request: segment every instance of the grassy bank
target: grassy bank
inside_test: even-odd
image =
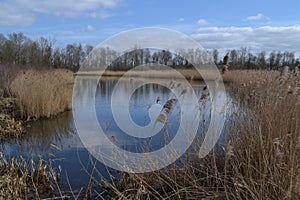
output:
[[[43,117],[47,118],[58,114],[67,110],[71,109],[72,93],[74,79],[73,72],[68,70],[56,69],[48,70],[42,69],[38,70],[27,67],[22,67],[14,65],[0,65],[0,139],[5,140],[14,137],[18,137],[25,132],[24,124],[24,120],[29,119],[37,119]]]
[[[130,77],[134,77],[139,78],[139,77],[148,78],[170,78],[175,77],[176,74],[172,71],[166,70],[148,70],[146,71],[133,71],[130,73]],[[102,71],[97,70],[93,71],[80,71],[75,74],[78,76],[97,76],[101,74],[103,76],[121,77],[122,75],[123,77],[126,72],[127,71],[114,71],[110,70]],[[196,70],[192,69],[175,69],[179,72],[185,77],[189,80],[203,80],[202,76]]]
[[[19,107],[18,111],[21,118],[32,118],[37,119],[41,117],[49,117],[55,115],[71,108],[72,89],[74,80],[74,74],[72,71],[63,69],[46,69],[41,67],[38,69],[28,66],[6,65],[0,64],[0,97],[10,97],[17,98]]]
[[[37,119],[41,117],[50,117],[57,114],[67,110],[71,109],[72,93],[74,77],[72,72],[68,70],[28,70],[19,72],[13,80],[11,81],[10,88],[11,93],[18,99],[18,103],[20,107],[20,113],[22,118],[30,118]]]

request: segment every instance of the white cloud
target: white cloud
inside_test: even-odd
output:
[[[91,25],[87,25],[85,28],[74,31],[65,31],[60,34],[67,35],[72,35],[80,33],[91,33],[95,31],[95,28]]]
[[[258,14],[254,16],[250,16],[246,18],[247,21],[251,21],[264,20],[270,21],[272,19],[266,16],[261,13],[258,13]]]
[[[89,17],[103,19],[109,18],[115,16],[115,14],[111,13],[109,13],[104,11],[102,12],[92,12],[86,15]]]
[[[21,8],[17,8],[12,6],[9,2],[3,1],[5,2],[0,2],[1,11],[0,14],[0,26],[10,26],[14,25],[19,26],[26,26],[31,24],[35,22],[35,15],[27,10],[22,11]]]
[[[176,21],[179,22],[184,22],[185,19],[184,18],[180,18]]]
[[[90,13],[102,11],[102,18],[107,18],[108,14],[103,11],[106,9],[113,8],[119,5],[122,0],[63,0],[65,1],[57,0],[48,1],[32,0],[5,0],[0,3],[1,10],[0,17],[0,25],[5,26],[17,26],[21,25],[25,26],[30,25],[35,21],[39,14],[48,14],[56,16],[65,18],[81,16]]]
[[[247,27],[215,27],[199,28],[196,33],[191,36],[200,43],[204,47],[208,49],[218,49],[223,50],[244,47],[249,47],[255,51],[259,51],[263,50],[268,51],[276,50],[297,52],[295,53],[300,54],[299,45],[300,47],[300,26],[280,26],[276,27],[272,26],[262,26],[257,28]]]
[[[91,32],[95,31],[95,29],[92,25],[88,25],[85,30],[87,32]]]
[[[200,19],[196,22],[200,25],[205,25],[209,23],[204,19]]]

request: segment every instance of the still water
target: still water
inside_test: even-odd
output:
[[[29,123],[27,129],[28,133],[18,140],[3,142],[0,150],[9,157],[17,157],[21,156],[27,159],[31,158],[35,159],[42,157],[45,161],[52,160],[52,165],[56,167],[60,165],[62,169],[60,183],[62,188],[69,188],[67,181],[68,180],[73,190],[78,190],[82,187],[87,186],[90,180],[88,173],[91,173],[92,169],[91,162],[92,157],[84,147],[78,135],[74,124],[72,112],[70,111],[50,119],[43,119],[35,121]],[[80,86],[82,89],[80,95],[75,95],[76,101],[82,102],[82,104],[90,104],[94,97],[97,118],[99,123],[104,130],[108,138],[116,145],[128,151],[137,152],[143,152],[146,148],[150,151],[157,150],[170,142],[174,137],[178,128],[178,123],[181,110],[179,105],[175,103],[168,119],[168,123],[164,126],[163,131],[151,138],[135,138],[123,133],[114,120],[111,107],[111,95],[118,79],[113,77],[101,79],[101,81],[91,77],[80,78]],[[131,97],[129,103],[130,116],[135,123],[140,126],[144,126],[150,123],[149,113],[149,109],[152,105],[157,103],[163,105],[170,99],[175,97],[171,90],[159,84],[147,84],[138,88]],[[202,129],[210,123],[210,100],[201,100],[200,117],[200,125],[198,129],[198,137],[204,130]],[[204,82],[190,82],[198,99],[200,99],[203,92]],[[108,169],[102,164],[98,162],[97,167],[103,177],[108,177]],[[124,93],[132,84],[132,79],[121,83]],[[97,89],[96,96],[91,95],[93,85],[97,85]]]

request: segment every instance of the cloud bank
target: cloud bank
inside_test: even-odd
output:
[[[0,2],[1,11],[0,14],[0,26],[28,26],[34,23],[39,13],[40,14],[49,14],[58,17],[66,18],[70,18],[85,15],[83,16],[88,16],[102,18],[107,18],[113,15],[103,11],[106,9],[114,8],[120,4],[122,0],[66,0],[62,1],[58,0],[47,1],[43,0],[5,0]],[[101,10],[101,12],[98,11]]]
[[[251,27],[211,27],[199,28],[196,33],[191,35],[191,37],[200,43],[204,47],[208,49],[220,49],[224,50],[229,49],[237,49],[241,47],[249,47],[255,51],[259,51],[263,50],[268,51],[276,50],[296,52],[300,56],[300,28],[299,24],[294,26],[263,26],[255,28]]]

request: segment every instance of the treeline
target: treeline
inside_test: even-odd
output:
[[[276,70],[286,65],[293,67],[300,64],[299,58],[294,57],[296,56],[294,52],[283,51],[285,52],[277,51],[273,51],[269,53],[265,51],[263,51],[256,53],[251,52],[249,49],[245,48],[241,48],[238,50],[227,50],[228,55],[229,53],[229,58],[230,68],[235,69],[259,69]],[[213,50],[212,53],[213,58],[215,63],[219,65],[223,64],[221,59],[220,61],[220,56],[218,50]],[[225,55],[220,55],[223,56]]]
[[[190,54],[182,50],[179,50],[175,53],[171,53],[170,51],[164,50],[151,49],[145,48],[147,49],[141,49],[135,48],[135,49],[131,51],[119,56],[109,65],[109,69],[114,70],[128,70],[139,65],[145,64],[148,63],[155,63],[169,66],[173,68],[191,68],[194,66],[190,63],[196,62],[194,54]],[[202,58],[203,56],[199,55],[202,53],[200,49],[196,49],[194,53],[196,53],[198,58]],[[112,53],[113,56],[116,53]]]
[[[95,68],[100,65],[104,66],[106,65],[113,70],[127,70],[139,65],[147,63],[157,63],[167,65],[176,68],[192,68],[192,62],[201,63],[208,59],[212,58],[215,63],[221,67],[223,58],[228,52],[229,58],[230,69],[266,69],[270,70],[277,69],[284,65],[288,65],[292,67],[299,64],[299,58],[295,58],[295,53],[286,51],[285,52],[277,51],[273,51],[269,53],[265,51],[254,53],[250,50],[246,48],[227,50],[227,52],[222,54],[215,50],[207,53],[199,49],[177,50],[174,54],[166,50],[148,49],[140,49],[137,47],[131,51],[121,55],[114,51],[108,48],[104,48],[93,51],[92,62],[88,64],[89,68]],[[6,35],[0,34],[0,64],[26,65],[26,66],[50,68],[65,68],[77,71],[85,59],[93,50],[93,46],[87,45],[83,46],[79,43],[69,44],[63,47],[55,47],[55,41],[41,37],[35,40],[30,39],[22,33],[13,33]]]
[[[193,68],[192,62],[198,64],[205,63],[209,60],[221,68],[223,67],[223,58],[227,53],[229,57],[229,69],[254,69],[277,70],[286,65],[293,67],[300,64],[299,58],[295,58],[295,53],[286,51],[285,52],[277,51],[273,51],[268,54],[264,51],[255,54],[246,48],[228,50],[224,55],[220,54],[216,49],[211,52],[207,52],[200,49],[176,50],[176,52],[172,53],[166,50],[148,49],[140,49],[136,48],[133,50],[122,55],[118,55],[117,52],[112,51],[108,48],[104,49],[99,49],[96,53],[99,57],[96,63],[90,64],[91,67],[99,65],[102,66],[109,65],[109,69],[116,70],[127,70],[139,65],[147,63],[157,63],[169,66],[173,68]]]
[[[173,53],[167,50],[155,49],[148,49],[150,48],[141,49],[137,46],[132,50],[125,53],[119,56],[119,53],[108,48],[95,49],[89,57],[88,63],[84,63],[83,67],[89,69],[98,68],[98,66],[107,66],[111,70],[128,70],[139,65],[151,63],[160,64],[169,66],[173,68],[193,68],[192,62],[193,63],[201,64],[206,63],[212,63],[213,61],[209,53],[204,50],[199,48],[193,49],[178,49]]]
[[[92,51],[93,47],[88,45],[84,46],[84,47],[80,44],[75,43],[73,44],[69,44],[62,48],[54,47],[56,41],[42,37],[35,40],[30,39],[22,33],[12,33],[5,36],[0,33],[0,64],[4,64],[23,65],[35,67],[54,68],[67,68],[75,71],[79,69],[81,63],[86,56]]]

